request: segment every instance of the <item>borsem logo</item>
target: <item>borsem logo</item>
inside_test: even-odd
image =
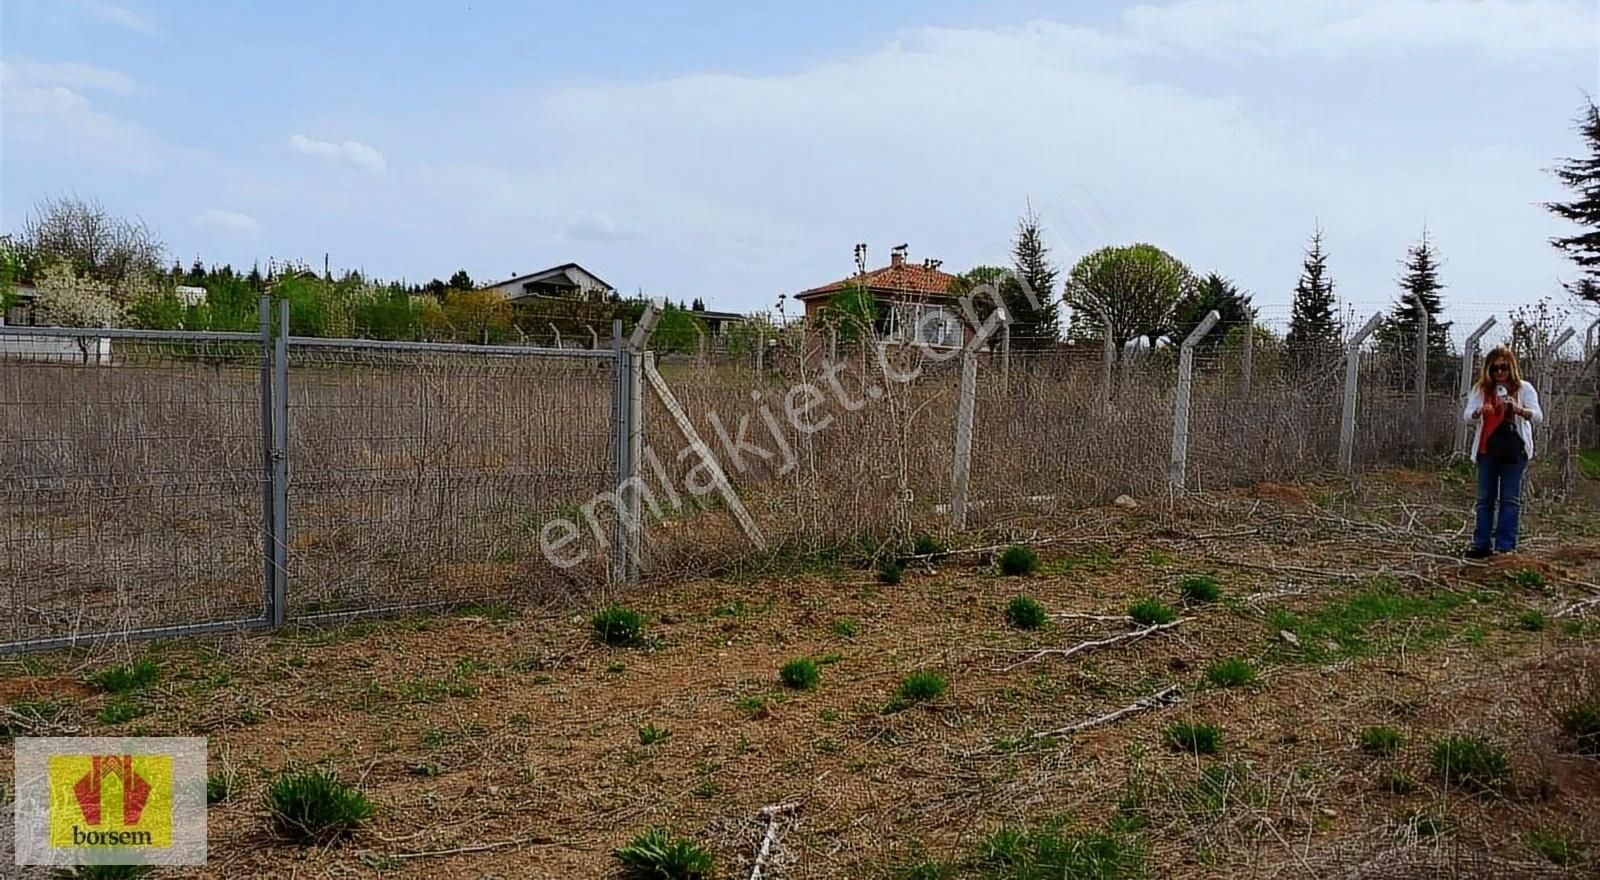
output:
[[[165,755],[52,755],[49,759],[50,800],[50,840],[52,847],[145,847],[166,848],[172,846],[172,810],[173,792],[172,757]]]
[[[17,865],[201,865],[206,861],[206,740],[198,737],[67,737],[45,738],[18,737],[15,741],[15,858]]]

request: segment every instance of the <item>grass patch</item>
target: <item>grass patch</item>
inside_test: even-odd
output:
[[[841,618],[834,621],[830,626],[830,631],[836,636],[843,638],[853,638],[859,631],[859,625],[856,620],[849,618]]]
[[[67,714],[67,706],[50,700],[23,700],[6,706],[10,714],[0,716],[0,741],[20,736],[27,736],[60,720]]]
[[[1431,765],[1447,786],[1453,785],[1476,791],[1492,791],[1498,789],[1509,777],[1509,761],[1501,749],[1479,738],[1466,736],[1452,736],[1436,742],[1431,752]]]
[[[1242,686],[1253,683],[1257,677],[1257,671],[1250,661],[1240,658],[1231,658],[1210,664],[1205,673],[1205,680],[1213,686],[1226,688]]]
[[[1552,864],[1563,867],[1575,866],[1580,863],[1583,857],[1582,848],[1565,832],[1559,829],[1541,829],[1527,835],[1525,839],[1529,849]]]
[[[300,843],[324,843],[352,833],[374,814],[373,806],[360,791],[341,782],[333,773],[320,769],[282,773],[274,780],[267,793],[267,804],[274,826],[281,835]]]
[[[879,563],[877,570],[877,577],[879,582],[888,585],[896,585],[902,581],[904,574],[904,567],[897,560],[885,559]]]
[[[1035,551],[1025,545],[1010,545],[1000,556],[999,563],[1001,572],[1007,576],[1024,576],[1033,574],[1038,569],[1038,558]]]
[[[1217,601],[1221,595],[1220,585],[1215,578],[1207,575],[1192,575],[1183,578],[1179,584],[1179,591],[1184,600],[1197,603],[1208,603]]]
[[[1363,728],[1358,735],[1358,740],[1363,751],[1369,754],[1385,757],[1391,757],[1398,753],[1403,743],[1403,736],[1399,731],[1389,726],[1380,725]]]
[[[779,678],[785,686],[797,690],[810,690],[816,687],[820,678],[820,668],[816,661],[809,658],[794,658],[783,664],[779,671]]]
[[[644,616],[638,612],[622,606],[613,605],[596,612],[591,621],[592,628],[595,635],[601,642],[614,647],[635,646],[643,642],[646,625]]]
[[[1513,586],[1531,589],[1543,589],[1547,583],[1542,573],[1534,569],[1519,569],[1506,573],[1505,580]]]
[[[920,534],[913,540],[912,551],[914,555],[935,560],[944,559],[948,554],[948,550],[945,544],[936,537],[926,534]]]
[[[92,681],[106,692],[118,695],[125,695],[148,688],[159,678],[159,669],[155,663],[148,659],[142,659],[134,663],[104,670],[93,676]]]
[[[213,805],[225,802],[231,797],[233,789],[233,780],[231,774],[209,774],[206,783],[206,805]]]
[[[144,716],[147,711],[144,707],[131,700],[125,699],[117,699],[106,702],[97,713],[97,718],[101,723],[109,725],[118,725]]]
[[[614,855],[623,868],[624,876],[641,880],[703,880],[711,877],[714,869],[714,857],[704,846],[687,837],[675,837],[665,828],[653,828],[636,837],[626,845],[614,851]]]
[[[1164,734],[1164,740],[1171,749],[1190,753],[1212,755],[1219,750],[1222,734],[1220,728],[1208,723],[1184,722],[1175,723],[1168,727]]]
[[[1588,479],[1600,480],[1600,449],[1590,449],[1579,452],[1575,459],[1577,468],[1581,475]]]
[[[638,728],[638,735],[641,746],[651,746],[665,741],[671,737],[670,729],[658,728],[650,722]]]
[[[1135,622],[1143,626],[1160,625],[1170,623],[1178,616],[1173,609],[1156,599],[1152,598],[1145,598],[1132,603],[1129,607],[1127,613]]]
[[[1440,618],[1469,599],[1463,595],[1442,591],[1426,595],[1413,595],[1401,590],[1394,581],[1379,578],[1352,596],[1300,614],[1279,608],[1269,613],[1267,622],[1270,632],[1289,631],[1299,640],[1298,657],[1308,662],[1321,662],[1342,657],[1365,655],[1389,645],[1375,639],[1373,631],[1379,624],[1404,622],[1420,618]],[[1441,630],[1409,633],[1412,645],[1419,640],[1435,640],[1447,634]],[[1399,634],[1411,629],[1395,627]]]
[[[1005,618],[1010,626],[1023,630],[1035,630],[1043,626],[1047,620],[1047,614],[1041,603],[1029,596],[1019,595],[1011,599],[1005,610]]]
[[[1545,615],[1537,609],[1531,609],[1523,612],[1516,617],[1516,624],[1519,629],[1531,632],[1537,632],[1542,631],[1546,628],[1547,622]]]
[[[769,714],[765,697],[757,695],[742,698],[735,703],[736,709],[750,717],[755,718],[764,717]]]
[[[979,876],[996,880],[1115,880],[1144,876],[1144,853],[1137,843],[1114,833],[1087,830],[1067,831],[1060,822],[1030,827],[1003,827],[987,836],[981,843],[973,862]]]
[[[917,857],[912,861],[893,868],[890,876],[896,880],[951,880],[958,876],[955,866],[941,860],[923,857]]]
[[[949,683],[948,678],[939,672],[928,670],[919,670],[908,675],[899,686],[887,710],[891,712],[898,711],[912,705],[937,699],[946,693]]]
[[[1411,777],[1402,771],[1390,770],[1381,774],[1378,780],[1378,786],[1380,790],[1393,795],[1402,796],[1411,794],[1417,791],[1419,786]]]

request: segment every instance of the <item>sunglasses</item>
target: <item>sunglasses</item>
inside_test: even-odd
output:
[[[1504,363],[1498,363],[1490,366],[1490,372],[1509,372],[1510,366]]]

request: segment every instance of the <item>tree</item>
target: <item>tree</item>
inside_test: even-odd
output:
[[[1517,307],[1511,311],[1510,332],[1504,343],[1511,348],[1524,370],[1539,362],[1565,326],[1570,315],[1566,310],[1554,306],[1548,296],[1534,304]]]
[[[156,274],[164,261],[164,245],[144,223],[111,216],[96,200],[60,195],[39,200],[22,224],[17,244],[41,270],[53,263],[65,262],[75,276],[109,283],[115,290],[131,278]]]
[[[668,303],[660,314],[652,340],[653,347],[663,352],[697,353],[705,330],[703,323],[687,309]]]
[[[1178,304],[1174,311],[1172,339],[1175,344],[1182,343],[1213,309],[1219,313],[1219,321],[1197,345],[1199,353],[1214,354],[1233,330],[1253,324],[1255,315],[1250,296],[1241,292],[1231,280],[1213,271],[1198,283],[1194,292]],[[1242,342],[1243,334],[1242,328],[1237,338]]]
[[[1588,156],[1567,158],[1553,170],[1558,179],[1576,195],[1571,202],[1545,204],[1546,208],[1561,217],[1582,227],[1582,231],[1572,236],[1552,238],[1550,242],[1576,264],[1579,272],[1578,278],[1564,285],[1573,295],[1600,305],[1600,110],[1591,98],[1576,125],[1587,147]]]
[[[697,296],[694,299],[691,305],[691,311],[701,312],[706,311],[706,306],[703,300]]]
[[[826,328],[836,331],[840,340],[847,341],[870,338],[875,331],[879,315],[878,304],[869,291],[856,285],[850,285],[831,296],[821,311],[821,322]]]
[[[1322,230],[1318,226],[1311,239],[1311,246],[1307,249],[1301,275],[1294,292],[1290,324],[1285,343],[1291,365],[1302,370],[1314,364],[1325,363],[1341,348],[1342,327],[1336,316],[1333,281],[1327,270],[1327,256],[1322,247]]]
[[[446,296],[443,303],[444,318],[455,331],[458,339],[469,342],[485,342],[500,338],[510,330],[510,310],[508,304],[499,294],[492,291],[472,291],[452,290]]]
[[[1043,350],[1054,346],[1061,337],[1060,317],[1055,297],[1058,271],[1050,262],[1038,217],[1031,209],[1019,219],[1012,253],[1015,272],[1002,280],[999,291],[1010,318],[1011,346],[1023,350]]]
[[[448,287],[456,290],[469,291],[475,289],[476,286],[465,269],[459,269],[450,276],[448,283]]]
[[[1157,339],[1172,332],[1175,309],[1180,302],[1195,295],[1196,283],[1193,273],[1180,261],[1153,245],[1140,243],[1128,246],[1101,248],[1083,257],[1072,267],[1066,283],[1066,301],[1073,311],[1069,336],[1076,340],[1102,340],[1108,329],[1118,353],[1133,339],[1147,339],[1153,346]]]
[[[1439,263],[1437,253],[1424,230],[1421,240],[1409,248],[1398,283],[1402,292],[1391,313],[1376,332],[1380,350],[1389,354],[1396,373],[1395,380],[1405,383],[1414,374],[1416,359],[1416,345],[1420,315],[1426,313],[1428,321],[1427,357],[1430,376],[1447,379],[1450,358],[1449,331],[1452,322],[1442,321],[1442,300],[1439,292],[1445,286],[1438,278]]]

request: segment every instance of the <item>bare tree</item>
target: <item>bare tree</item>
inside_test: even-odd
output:
[[[157,272],[164,263],[165,245],[141,219],[130,220],[111,215],[96,199],[69,195],[40,198],[23,223],[18,236],[18,246],[28,251],[36,264],[66,263],[77,275],[105,282],[119,290],[133,277]]]

